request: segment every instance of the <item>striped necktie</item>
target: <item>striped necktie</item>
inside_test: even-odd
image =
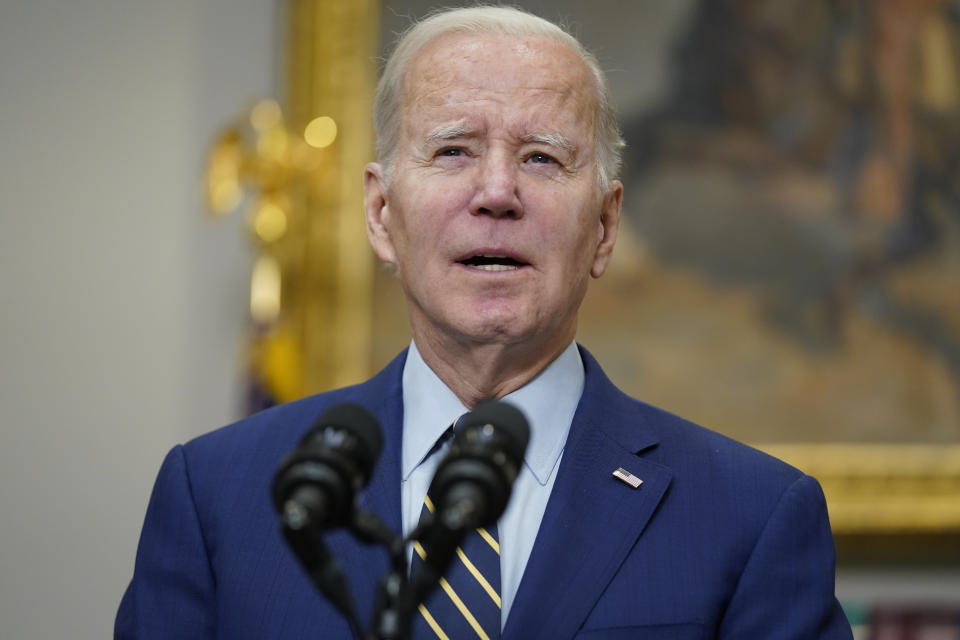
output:
[[[475,638],[494,640],[500,639],[501,620],[500,575],[500,549],[497,526],[480,528],[468,533],[457,550],[453,561],[438,585],[420,606],[413,617],[411,638],[425,640],[435,638],[457,640]],[[415,542],[412,571],[416,572],[429,550]],[[429,494],[425,499],[420,520],[435,509]]]

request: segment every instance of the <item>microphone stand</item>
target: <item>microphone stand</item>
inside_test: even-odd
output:
[[[371,633],[371,638],[375,640],[408,640],[410,633],[410,620],[412,607],[407,596],[409,591],[408,570],[405,551],[407,540],[395,534],[372,512],[357,511],[350,527],[360,541],[369,544],[380,544],[387,548],[391,559],[391,570],[382,578],[378,589]]]
[[[282,518],[282,528],[284,536],[314,584],[346,618],[355,640],[363,640],[362,627],[356,614],[346,578],[338,562],[329,552],[322,536],[322,529],[310,518],[307,510],[293,501],[288,501],[284,507]]]
[[[370,545],[380,544],[388,550],[392,568],[381,580],[378,588],[370,636],[363,637],[340,567],[327,551],[318,531],[312,529],[310,537],[290,536],[285,516],[285,534],[317,586],[347,618],[356,639],[371,640],[409,640],[412,617],[417,607],[436,587],[450,563],[466,532],[481,524],[477,516],[485,511],[486,497],[473,486],[465,486],[456,492],[459,500],[454,500],[454,506],[421,521],[407,539],[395,534],[381,519],[371,512],[356,510],[347,526],[360,542]],[[428,559],[421,563],[417,576],[408,579],[407,544],[414,540],[420,540],[428,551]]]
[[[321,529],[313,525],[305,511],[292,502],[287,504],[283,516],[283,534],[314,584],[346,619],[355,640],[409,640],[411,614],[419,602],[412,602],[405,549],[408,541],[397,535],[372,512],[356,511],[347,527],[364,544],[385,546],[389,552],[392,568],[380,581],[370,636],[366,635],[356,613],[345,576],[338,562],[329,552],[323,539]]]
[[[345,525],[361,544],[380,545],[387,549],[391,562],[391,569],[381,580],[378,588],[371,631],[366,635],[357,615],[346,577],[340,565],[328,550],[323,537],[328,527],[310,516],[315,512],[323,512],[316,503],[324,498],[324,494],[309,487],[302,487],[296,491],[296,499],[287,500],[281,511],[282,530],[284,536],[314,585],[346,619],[355,640],[409,640],[412,615],[422,600],[435,588],[446,565],[438,572],[433,563],[429,566],[425,564],[418,580],[411,582],[408,577],[407,544],[426,534],[433,542],[427,546],[438,551],[436,558],[447,555],[451,558],[461,536],[446,528],[441,532],[431,530],[431,520],[425,520],[406,538],[396,534],[374,513],[357,509]],[[450,533],[456,539],[447,539]]]
[[[463,536],[463,529],[459,527],[450,528],[445,518],[421,522],[407,539],[394,534],[386,524],[371,512],[356,511],[348,527],[358,540],[366,544],[380,544],[388,550],[391,560],[391,570],[381,579],[378,589],[371,632],[368,638],[372,640],[409,640],[412,616],[417,607],[437,585]],[[435,554],[434,564],[423,564],[419,579],[412,581],[408,578],[407,544],[431,530],[436,543],[429,546]],[[443,521],[440,533],[432,528]]]

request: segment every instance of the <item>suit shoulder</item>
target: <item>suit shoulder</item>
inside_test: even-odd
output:
[[[602,402],[597,423],[612,439],[649,461],[669,468],[674,478],[672,490],[683,492],[690,490],[717,500],[734,499],[738,496],[750,495],[754,501],[771,508],[791,486],[805,476],[801,471],[762,451],[661,408],[631,397],[611,385],[600,395]]]
[[[775,484],[783,490],[803,475],[799,470],[755,448],[661,408],[629,396],[610,381],[590,353],[581,347],[587,377],[583,402],[596,425],[621,445],[635,452],[643,451],[643,457],[680,471],[689,477],[709,476],[729,478],[759,478]]]
[[[360,384],[321,393],[267,409],[195,438],[183,445],[188,458],[201,458],[207,460],[226,457],[231,452],[250,450],[272,453],[276,451],[288,452],[295,446],[320,415],[335,405],[343,403],[355,403],[363,406],[381,420],[396,409],[392,405],[401,395],[400,373],[405,358],[405,351],[374,377]]]
[[[661,424],[660,435],[661,440],[665,445],[682,446],[691,453],[720,455],[744,463],[749,463],[779,471],[793,477],[798,476],[801,472],[788,464],[750,445],[746,444],[715,430],[693,422],[663,409],[635,400],[637,404],[643,407],[642,411],[648,421]]]
[[[254,446],[265,438],[298,439],[327,408],[348,400],[350,388],[318,394],[272,407],[201,435],[187,442],[184,446],[186,451],[195,455],[201,455],[206,452],[213,453],[247,443]]]
[[[639,455],[668,469],[672,477],[670,507],[695,516],[697,520],[723,522],[734,513],[737,526],[728,543],[737,545],[738,553],[747,554],[769,521],[785,502],[810,504],[814,510],[823,508],[822,492],[816,480],[790,465],[766,453],[664,410],[636,400],[631,401],[639,421],[656,434],[656,444]]]
[[[734,472],[738,475],[763,478],[767,482],[774,482],[784,489],[804,475],[801,471],[781,460],[748,444],[743,443],[715,430],[703,426],[665,410],[633,399],[646,423],[654,426],[659,439],[658,453],[676,466],[684,461],[693,468],[699,467],[710,473]]]

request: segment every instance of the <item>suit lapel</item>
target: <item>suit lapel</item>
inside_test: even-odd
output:
[[[373,412],[382,425],[384,439],[384,447],[367,489],[360,497],[361,508],[374,512],[395,532],[401,532],[401,461],[403,410],[402,373],[406,356],[405,350],[375,377],[358,387],[360,402]]]
[[[656,445],[657,440],[638,416],[632,401],[613,386],[590,355],[581,349],[586,371],[585,389],[573,422],[554,487],[503,634],[503,638],[568,638],[574,636],[632,548],[662,499],[672,477],[669,469],[637,456],[638,452]],[[636,490],[613,477],[612,473],[621,466],[644,481]],[[543,608],[546,603],[550,609],[548,616]]]

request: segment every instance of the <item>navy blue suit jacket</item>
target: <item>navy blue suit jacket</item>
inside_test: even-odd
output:
[[[614,387],[588,352],[582,351],[587,378],[546,512],[503,634],[504,639],[627,638],[662,639],[742,638],[750,640],[851,638],[850,628],[834,596],[834,547],[822,493],[816,481],[776,459],[626,396]],[[366,405],[379,419],[386,435],[383,453],[368,487],[359,497],[362,504],[400,531],[400,460],[403,354],[368,382],[273,408],[174,448],[163,462],[148,508],[131,583],[122,600],[116,622],[116,637],[141,639],[350,638],[347,625],[314,588],[283,539],[268,491],[274,472],[319,414],[333,404],[350,401]],[[389,570],[386,552],[359,544],[343,531],[328,535],[328,545],[348,573],[361,617],[369,622],[377,580]],[[644,481],[636,490],[610,475],[621,466]]]

